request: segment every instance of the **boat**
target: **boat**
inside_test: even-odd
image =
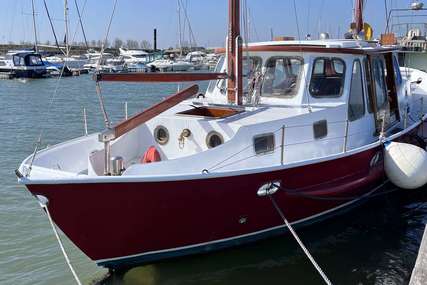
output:
[[[203,93],[196,84],[188,86],[154,106],[115,125],[106,122],[106,130],[36,151],[25,159],[16,171],[19,180],[49,212],[54,222],[76,246],[100,266],[115,269],[193,254],[200,254],[235,246],[286,233],[288,229],[271,202],[275,201],[291,224],[297,226],[309,225],[348,210],[380,192],[386,180],[397,181],[399,163],[392,151],[406,145],[425,153],[424,127],[427,117],[425,104],[427,74],[420,71],[402,74],[397,61],[397,49],[362,40],[276,41],[243,44],[240,35],[240,0],[229,0],[230,20],[227,48],[216,50],[221,57],[214,72],[205,73],[98,73],[93,76],[99,85],[103,81],[142,82],[190,82],[210,80],[209,88]],[[397,154],[404,158],[407,152]]]
[[[401,66],[410,67],[418,70],[427,71],[427,30],[425,24],[427,17],[423,12],[427,10],[422,2],[415,1],[411,3],[410,8],[391,9],[388,14],[386,25],[386,33],[382,35],[381,42],[386,45],[397,45],[402,48],[399,53],[399,61]],[[418,20],[414,22],[414,16]]]
[[[0,72],[3,76],[7,74],[7,78],[42,78],[47,76],[47,70],[46,66],[43,61],[40,54],[32,50],[12,50],[7,53],[4,58],[0,60]]]
[[[201,51],[193,51],[195,52],[191,52],[186,55],[185,60],[193,65],[193,69],[196,70],[205,70],[209,69],[207,54]]]
[[[159,70],[163,72],[181,71],[189,71],[193,66],[192,64],[188,62],[183,60],[163,59],[158,59],[146,65],[152,69],[154,69]]]

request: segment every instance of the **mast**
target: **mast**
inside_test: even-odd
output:
[[[183,53],[183,49],[182,42],[183,41],[182,36],[182,29],[181,12],[181,5],[179,0],[177,1],[178,7],[178,18],[179,40],[180,55],[182,58]]]
[[[358,36],[363,29],[364,20],[363,22],[363,11],[364,1],[362,0],[355,0],[354,14],[355,28],[356,36],[357,34]]]
[[[240,31],[240,0],[229,0],[229,27],[227,45],[228,72],[227,89],[228,102],[238,105],[242,105],[242,94],[243,86],[241,78],[242,78],[242,49]]]
[[[33,20],[34,36],[35,40],[34,44],[35,48],[35,52],[38,53],[38,42],[37,33],[36,20],[35,7],[34,0],[32,0],[32,12]]]
[[[65,41],[66,53],[66,57],[70,56],[69,55],[69,35],[68,18],[68,0],[64,0],[64,12],[65,30]]]

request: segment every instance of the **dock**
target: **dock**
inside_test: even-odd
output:
[[[417,260],[411,276],[410,285],[418,285],[427,284],[427,224],[426,227],[421,244],[419,250]]]

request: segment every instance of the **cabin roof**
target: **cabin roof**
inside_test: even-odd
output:
[[[243,50],[247,50],[255,52],[278,52],[282,51],[307,52],[330,53],[359,54],[384,53],[385,52],[395,51],[399,49],[397,46],[382,46],[375,42],[362,41],[358,40],[307,40],[303,41],[269,41],[265,42],[249,43],[247,49],[244,45]],[[217,53],[225,53],[225,48],[216,50]]]

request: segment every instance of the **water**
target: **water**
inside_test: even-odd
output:
[[[87,108],[89,132],[102,129],[103,122],[93,84],[88,75],[76,78],[63,78],[49,113],[49,103],[56,85],[56,79],[32,81],[24,83],[19,81],[0,81],[0,130],[2,137],[0,152],[0,284],[75,284],[62,256],[46,217],[32,196],[22,187],[17,185],[13,171],[25,157],[32,153],[39,131],[44,129],[43,146],[83,135],[84,131],[82,108]],[[415,261],[427,217],[427,188],[415,191],[402,191],[374,199],[362,206],[346,214],[298,231],[312,253],[335,284],[407,284]],[[189,257],[136,268],[111,276],[103,284],[280,284],[321,284],[320,278],[290,236],[284,236],[252,245],[205,255]],[[124,117],[124,101],[128,102],[130,115],[160,100],[163,96],[174,93],[177,88],[176,84],[160,85],[118,84],[103,83],[103,90],[107,110],[113,121],[118,121]],[[65,238],[65,245],[78,274],[87,285],[107,273],[105,269],[99,268]]]

